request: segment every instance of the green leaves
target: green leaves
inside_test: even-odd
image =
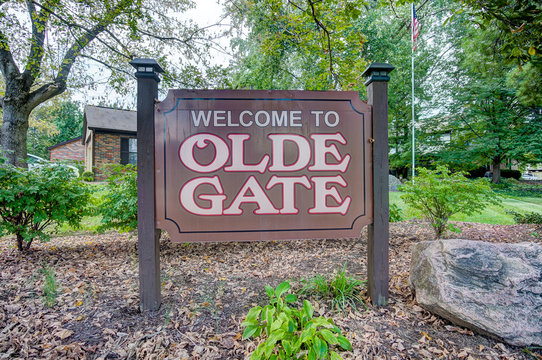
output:
[[[498,198],[485,179],[468,180],[463,172],[452,173],[446,166],[438,166],[436,170],[420,169],[415,181],[409,181],[400,188],[404,193],[401,197],[409,205],[430,221],[435,231],[435,235],[438,239],[445,233],[446,229],[453,231],[457,229],[448,224],[448,219],[454,214],[461,212],[467,214],[471,214],[482,211],[487,204],[499,204]]]
[[[38,238],[43,241],[47,241],[54,230],[50,225],[58,225],[67,223],[75,228],[79,225],[83,216],[89,213],[89,189],[79,180],[73,178],[72,169],[59,165],[44,166],[31,171],[4,164],[0,169],[0,236],[7,233],[16,235],[17,246],[20,251],[28,250],[33,239]]]
[[[104,231],[110,229],[115,229],[121,231],[132,231],[137,229],[137,172],[135,166],[129,165],[126,166],[118,165],[112,169],[112,176],[108,177],[106,188],[106,194],[96,205],[97,213],[102,216],[101,224],[98,228],[98,231]]]
[[[267,285],[265,289],[270,298],[269,304],[262,307],[257,306],[250,309],[244,321],[241,326],[245,327],[242,339],[257,338],[261,335],[263,339],[251,355],[251,359],[329,359],[342,359],[333,349],[351,350],[351,346],[348,340],[341,334],[339,329],[334,325],[332,319],[327,319],[323,317],[313,318],[314,312],[311,303],[304,299],[301,310],[289,307],[285,303],[297,303],[297,298],[294,294],[285,294],[291,287],[289,282],[283,282],[274,289]]]

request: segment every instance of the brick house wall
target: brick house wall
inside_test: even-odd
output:
[[[107,164],[121,164],[121,138],[136,138],[135,135],[105,133],[95,132],[94,137],[94,177],[95,181],[103,181],[107,178],[103,170],[108,166]]]
[[[85,147],[81,143],[80,138],[76,138],[78,139],[73,139],[64,143],[60,144],[54,146],[49,148],[50,156],[50,161],[59,160],[72,160],[84,162],[85,158]]]

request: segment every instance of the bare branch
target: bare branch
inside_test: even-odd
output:
[[[43,6],[37,13],[34,3],[30,1],[27,2],[27,6],[28,12],[32,26],[32,37],[30,43],[30,47],[25,70],[23,74],[24,81],[27,88],[30,88],[35,79],[39,76],[42,61],[44,54],[44,45],[46,28],[51,12],[49,9],[54,8],[58,3],[58,1],[53,0],[50,2],[46,2],[47,11]]]
[[[336,81],[336,74],[334,74],[333,67],[333,61],[331,45],[331,37],[329,32],[326,27],[322,24],[320,20],[317,18],[315,9],[314,4],[312,0],[307,0],[311,8],[311,13],[314,20],[318,27],[320,27],[324,32],[327,39],[327,49],[329,60],[329,69],[330,73],[335,79]]]
[[[112,70],[126,74],[132,77],[134,76],[132,72],[129,72],[123,69],[116,67],[113,66],[103,61],[93,57],[83,54],[81,54],[80,57],[89,59],[103,65],[108,68]]]

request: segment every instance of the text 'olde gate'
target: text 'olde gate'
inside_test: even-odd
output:
[[[156,223],[157,227],[167,230],[174,241],[221,241],[342,237],[358,237],[363,226],[372,222],[372,148],[369,141],[372,129],[370,107],[360,100],[357,92],[319,92],[297,91],[171,90],[166,99],[158,105],[155,113]]]

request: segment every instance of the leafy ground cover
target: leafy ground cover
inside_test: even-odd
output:
[[[0,240],[0,352],[3,358],[138,359],[243,359],[259,345],[255,340],[242,340],[242,321],[251,307],[264,304],[269,298],[264,289],[265,285],[275,286],[290,279],[294,289],[301,288],[300,278],[310,279],[317,274],[332,275],[347,265],[347,274],[362,279],[366,278],[366,233],[358,240],[347,239],[280,242],[185,244],[173,244],[165,238],[161,243],[163,305],[159,311],[142,314],[138,312],[138,262],[136,254],[136,238],[114,232],[104,234],[55,237],[48,243],[37,243],[29,255],[22,258],[13,246],[13,240],[4,238]],[[390,304],[384,308],[369,307],[368,311],[354,312],[347,308],[344,312],[334,313],[329,302],[316,298],[307,298],[313,304],[315,316],[332,317],[352,345],[353,351],[340,354],[346,359],[535,359],[542,357],[540,350],[532,349],[532,355],[528,355],[523,348],[512,347],[452,324],[425,311],[416,304],[407,283],[410,260],[410,246],[415,242],[433,238],[433,231],[428,224],[420,221],[405,221],[390,225]],[[469,223],[456,223],[462,230],[461,238],[510,243],[528,241],[542,243],[541,230],[531,225],[493,225]],[[55,281],[54,291],[43,291],[52,287],[48,282]],[[55,274],[46,278],[44,268]]]

